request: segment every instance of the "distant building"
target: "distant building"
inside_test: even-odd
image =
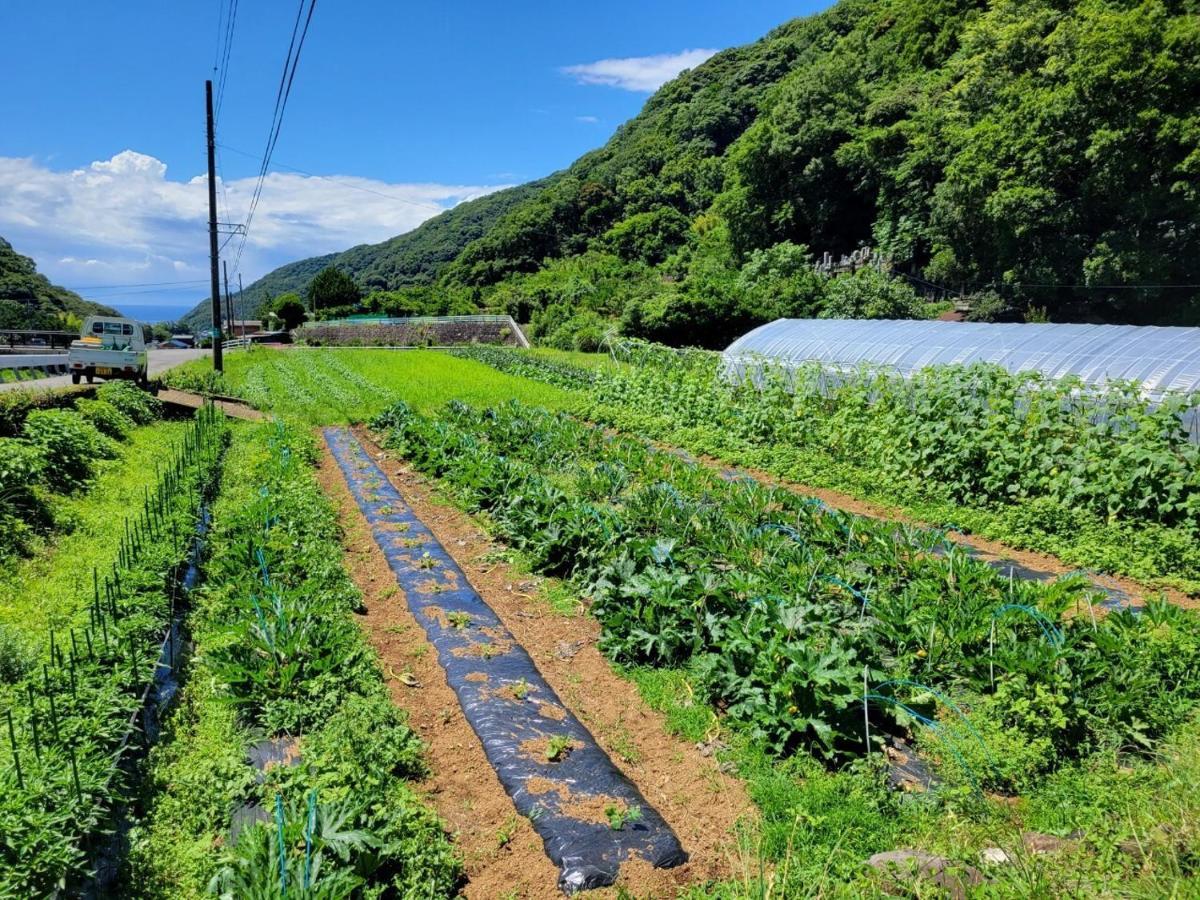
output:
[[[250,319],[235,319],[232,323],[232,328],[231,335],[234,337],[244,337],[256,334],[262,331],[262,320]]]

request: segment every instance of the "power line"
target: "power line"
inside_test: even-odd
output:
[[[441,206],[387,194],[340,180],[334,176],[320,175],[274,160],[274,166],[310,177],[331,181],[344,187],[375,195],[390,200],[439,212],[445,212],[448,208]],[[257,158],[256,155],[230,146],[217,143],[218,146],[235,153],[251,158]]]
[[[238,0],[229,0],[229,12],[226,18],[226,26],[223,47],[218,49],[221,54],[220,73],[218,84],[215,119],[219,120],[225,89],[228,79],[229,66],[238,8]]]
[[[225,9],[224,0],[217,0],[218,12],[218,17],[213,66],[214,77],[217,74],[221,52]]]
[[[87,290],[122,289],[129,288],[157,287],[179,285],[187,285],[207,283],[207,280],[200,280],[178,281],[172,281],[152,283],[139,283],[119,284],[99,285],[76,287],[69,288],[74,291]]]
[[[240,260],[244,251],[253,217],[261,197],[264,182],[281,129],[284,115],[305,39],[315,10],[316,0],[309,0],[308,14],[304,19],[303,31],[299,28],[304,6],[304,0],[300,0],[297,15],[283,68],[270,130],[257,181],[246,219],[246,231],[239,246],[235,259],[235,271],[240,271]]]

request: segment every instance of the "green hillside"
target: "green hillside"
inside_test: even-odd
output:
[[[914,316],[938,311],[929,301],[966,298],[978,317],[1194,324],[1200,317],[1200,133],[1200,4],[1195,0],[1089,0],[1068,4],[1046,0],[844,0],[822,14],[789,22],[753,44],[725,51],[664,86],[605,145],[544,182],[508,193],[502,215],[435,219],[407,237],[301,264],[305,274],[331,262],[355,277],[365,292],[387,286],[429,302],[430,288],[405,286],[437,278],[436,301],[446,308],[495,308],[532,323],[534,336],[557,346],[587,348],[615,324],[625,333],[680,343],[719,346],[752,325],[783,315]],[[836,278],[814,271],[812,261],[829,252],[835,259],[867,247],[879,263]]]
[[[74,292],[50,283],[46,277],[38,273],[33,260],[16,252],[8,241],[0,237],[0,328],[29,329],[62,329],[68,326],[65,316],[84,317],[91,314],[118,314],[113,309],[84,299]]]
[[[313,277],[325,267],[333,265],[348,273],[366,290],[385,290],[432,283],[445,265],[456,257],[469,242],[482,236],[499,219],[520,203],[536,194],[544,182],[532,183],[495,192],[460,204],[426,221],[415,229],[381,243],[359,245],[342,252],[296,261],[274,270],[246,287],[243,293],[244,302],[236,308],[238,318],[257,318],[263,300],[287,292],[302,294]],[[206,298],[184,317],[190,326],[203,327],[209,322],[209,302]]]

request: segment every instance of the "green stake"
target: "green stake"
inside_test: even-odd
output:
[[[21,789],[25,788],[23,777],[15,734],[11,710],[7,710],[6,715],[12,753],[18,784]]]

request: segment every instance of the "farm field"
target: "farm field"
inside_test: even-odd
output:
[[[564,408],[572,399],[552,385],[497,373],[494,369],[472,360],[461,360],[433,351],[263,349],[252,347],[249,351],[229,353],[223,380],[213,381],[210,360],[196,360],[169,372],[163,381],[179,389],[207,389],[240,397],[255,406],[310,425],[347,423],[366,419],[399,397],[422,409],[432,410],[456,398],[468,402],[487,402],[503,397],[512,397],[551,408]]]
[[[161,412],[154,399],[128,384],[99,390],[96,399],[74,398],[73,408],[29,410],[16,436],[0,438],[5,497],[4,616],[0,646],[0,701],[4,709],[7,764],[3,770],[0,889],[12,896],[42,896],[56,887],[81,890],[89,863],[109,859],[113,849],[104,835],[112,822],[137,751],[145,704],[154,704],[171,680],[162,661],[176,645],[163,634],[172,633],[199,509],[212,492],[226,434],[220,421],[204,410],[190,423],[155,423]],[[94,506],[86,493],[90,485],[96,489]]]
[[[1051,555],[1082,569],[1114,573],[1200,595],[1200,473],[1200,447],[1173,418],[1179,410],[1200,403],[1200,398],[1178,397],[1153,411],[1131,386],[1116,387],[1105,399],[1112,407],[1106,419],[1093,423],[1072,382],[1060,385],[980,367],[947,367],[911,383],[879,372],[858,372],[830,392],[816,370],[798,372],[795,389],[771,378],[764,391],[732,387],[720,378],[718,353],[678,351],[632,342],[620,348],[615,362],[579,366],[567,357],[530,356],[510,349],[480,348],[463,351],[501,369],[558,384],[577,383],[586,395],[573,411],[590,420],[813,488],[827,488],[892,509],[895,514]],[[1111,423],[1138,423],[1132,436]]]
[[[124,534],[113,525],[122,521],[129,507],[155,479],[155,463],[163,459],[180,439],[186,426],[181,422],[164,422],[133,428],[119,458],[107,462],[87,492],[56,497],[52,516],[70,531],[57,537],[49,536],[31,557],[15,559],[0,572],[0,627],[8,634],[22,633],[27,639],[45,640],[50,627],[62,628],[86,617],[86,608],[80,608],[80,601],[90,583],[92,568],[108,569]]]
[[[376,439],[484,528],[540,586],[532,607],[599,623],[598,647],[677,738],[701,746],[739,775],[756,808],[737,831],[732,863],[688,889],[696,896],[871,895],[881,876],[864,861],[873,854],[908,848],[936,856],[958,884],[984,879],[990,896],[1188,893],[1194,882],[1195,822],[1199,626],[1193,613],[1155,602],[1142,614],[1098,612],[1079,578],[1047,586],[1011,581],[943,544],[942,532],[902,529],[830,510],[787,491],[732,481],[635,440],[610,437],[538,406],[577,411],[597,410],[596,383],[621,368],[636,386],[637,367],[578,366],[563,356],[483,352],[477,356],[509,371],[492,381],[453,358],[431,353],[391,355],[392,368],[347,352],[310,382],[301,401],[263,383],[250,354],[228,376],[228,386],[267,410],[293,409],[303,423],[369,420]],[[907,780],[936,777],[935,788],[913,794],[888,787],[899,758],[915,751],[926,764]],[[274,371],[279,358],[266,351],[255,356]],[[388,404],[386,383],[409,403]],[[360,406],[346,396],[355,384],[364,389]],[[471,379],[437,383],[439,371]]]

